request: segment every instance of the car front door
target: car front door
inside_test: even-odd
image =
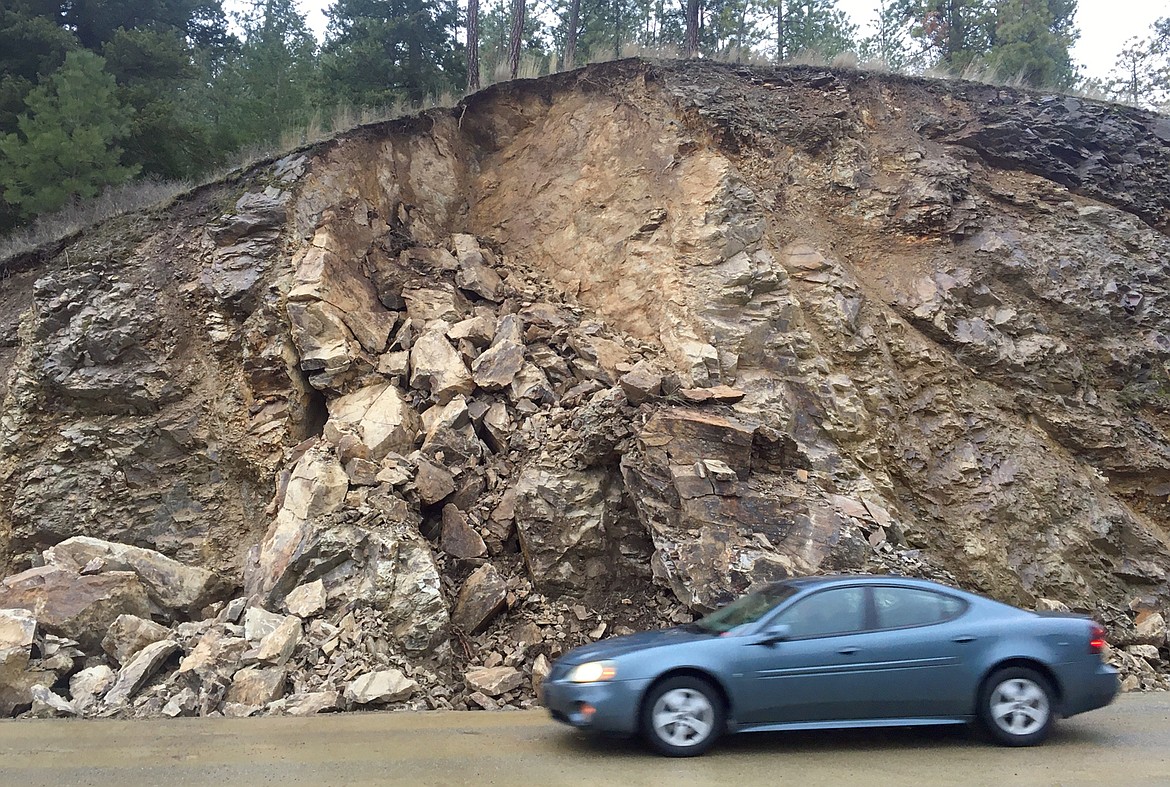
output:
[[[855,670],[856,655],[866,626],[868,601],[865,586],[830,587],[797,600],[770,620],[767,627],[782,626],[787,630],[783,641],[769,642],[761,635],[741,637],[732,672],[736,690],[736,723],[746,725],[859,718],[863,713],[856,704],[859,679]]]

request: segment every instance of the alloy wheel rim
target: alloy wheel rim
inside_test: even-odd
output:
[[[703,693],[693,689],[680,688],[667,691],[656,701],[652,711],[652,722],[655,732],[661,740],[670,745],[678,747],[688,747],[700,744],[711,735],[714,725],[715,711],[710,701]]]
[[[1015,678],[1000,683],[992,693],[989,701],[991,716],[998,728],[1009,735],[1018,736],[1026,736],[1039,730],[1047,723],[1050,713],[1049,701],[1046,692],[1035,682],[1025,678]]]

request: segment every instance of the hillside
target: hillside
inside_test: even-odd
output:
[[[1170,119],[1117,106],[980,85],[801,67],[773,69],[630,60],[488,88],[453,108],[363,129],[191,194],[166,211],[123,217],[49,252],[8,260],[0,287],[0,570],[0,606],[32,609],[37,625],[0,659],[11,688],[0,711],[60,712],[32,685],[53,685],[82,712],[156,714],[302,712],[404,701],[415,708],[531,704],[533,682],[565,647],[639,626],[686,621],[760,582],[811,572],[878,570],[936,577],[1027,607],[1070,607],[1106,622],[1130,689],[1163,684],[1170,595],[1170,334],[1166,266],[1170,251]],[[91,676],[115,683],[110,695],[86,687]]]

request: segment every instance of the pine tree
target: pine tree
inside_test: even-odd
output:
[[[911,36],[919,42],[922,54],[929,64],[938,66],[954,74],[961,74],[967,67],[990,51],[995,33],[994,0],[896,0],[895,9],[911,22]]]
[[[1094,87],[1101,87],[1106,94],[1115,100],[1153,109],[1166,108],[1170,103],[1170,17],[1157,20],[1152,27],[1150,35],[1144,38],[1131,38],[1117,56],[1114,68],[1106,82]]]
[[[63,65],[27,95],[27,109],[18,119],[18,132],[0,136],[0,185],[5,202],[18,207],[25,218],[61,207],[70,199],[95,197],[105,186],[123,183],[137,173],[138,166],[124,166],[120,162],[122,152],[116,143],[129,129],[129,114],[117,103],[115,79],[103,70],[104,59],[90,52],[82,50],[68,53]]]
[[[773,14],[775,22],[776,58],[779,63],[802,54],[815,54],[825,57],[832,57],[853,48],[857,29],[849,20],[848,16],[837,7],[835,0],[774,0]]]
[[[225,107],[220,121],[234,138],[234,147],[275,140],[286,129],[306,126],[313,111],[311,93],[316,76],[316,42],[292,0],[258,0],[238,18],[244,35],[238,55],[230,59],[222,77],[222,101]]]
[[[871,34],[859,42],[858,53],[862,60],[883,62],[891,70],[902,73],[915,73],[925,68],[924,59],[909,46],[910,21],[893,0],[879,0]]]
[[[116,78],[118,100],[130,113],[130,125],[122,141],[126,160],[139,164],[144,173],[170,179],[193,178],[218,159],[212,122],[204,108],[201,87],[206,83],[205,76],[195,64],[197,54],[176,29],[149,28],[129,30],[118,29],[104,48],[107,71]]]
[[[327,11],[329,22],[321,62],[324,95],[334,100],[340,99],[362,106],[382,106],[403,98],[416,103],[450,90],[461,90],[466,83],[465,56],[455,34],[459,15],[455,0],[336,0]]]
[[[1077,82],[1077,74],[1069,51],[1079,35],[1073,22],[1077,6],[1076,0],[1001,0],[996,10],[995,37],[987,58],[989,64],[1000,78],[1015,79],[1030,86],[1052,88],[1069,88]]]

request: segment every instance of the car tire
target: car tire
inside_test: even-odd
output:
[[[978,715],[984,730],[1000,745],[1021,747],[1039,745],[1049,736],[1055,721],[1057,710],[1054,692],[1048,680],[1035,670],[1022,667],[1011,667],[994,672],[985,683],[978,699]]]
[[[643,737],[658,753],[671,757],[687,757],[701,755],[711,747],[725,730],[726,713],[720,693],[707,681],[694,676],[680,676],[665,680],[651,689],[642,706],[641,729]]]

